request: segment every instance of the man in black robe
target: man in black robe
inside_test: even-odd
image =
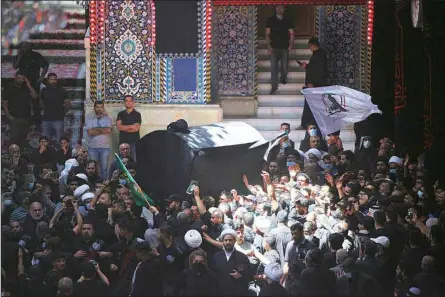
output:
[[[327,85],[327,58],[325,53],[323,49],[321,49],[320,44],[317,37],[313,37],[308,40],[309,48],[313,54],[309,62],[310,63],[299,63],[302,68],[306,69],[305,88],[323,87]],[[308,104],[306,100],[305,101],[301,124],[302,128],[307,128],[307,125],[312,122],[315,122],[313,115]]]

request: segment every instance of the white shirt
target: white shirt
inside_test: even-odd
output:
[[[226,258],[228,262],[230,258],[233,252],[234,251],[230,252],[229,252],[224,249],[224,250],[226,257]]]

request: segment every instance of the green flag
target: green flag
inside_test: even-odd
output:
[[[137,206],[143,207],[147,207],[147,208],[151,205],[155,205],[155,203],[147,194],[143,192],[139,185],[138,185],[125,166],[119,156],[115,152],[115,156],[118,166],[118,168],[125,174],[131,194],[133,199]]]

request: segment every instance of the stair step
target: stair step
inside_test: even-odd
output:
[[[289,54],[289,59],[290,61],[295,60],[307,60],[311,58],[312,52],[308,49],[292,49],[292,50]],[[270,56],[267,49],[257,49],[257,56],[258,60],[269,60]]]
[[[274,93],[277,95],[296,95],[301,94],[301,91],[304,85],[304,83],[289,83],[283,84],[279,83],[278,90]],[[271,90],[271,85],[267,83],[259,83],[258,86],[258,94],[263,95],[269,94]]]
[[[279,95],[273,94],[275,95],[258,95],[257,97],[258,103],[260,107],[303,107],[304,105],[304,96],[302,95]]]
[[[295,128],[300,126],[301,122],[301,120],[295,117],[296,118],[245,118],[229,119],[225,119],[225,121],[241,121],[246,123],[257,129],[259,131],[278,131],[278,130],[283,122],[289,123],[291,126],[291,128]]]
[[[35,50],[45,57],[49,63],[60,64],[79,64],[85,62],[85,50],[64,50],[52,49],[54,50],[47,49],[42,50]],[[2,55],[2,62],[12,62],[19,50],[13,49],[11,55]]]
[[[288,72],[287,81],[289,83],[303,83],[305,80],[305,72]],[[258,83],[271,83],[271,72],[259,72],[258,71],[257,76]]]
[[[301,118],[303,113],[303,107],[258,107],[257,113],[257,117],[260,118]]]
[[[85,88],[81,87],[68,87],[64,89],[66,90],[66,91],[70,100],[77,100],[77,98],[85,98]]]
[[[61,39],[57,40],[51,39],[33,39],[28,41],[32,44],[32,48],[35,50],[44,49],[56,49],[71,50],[69,49],[76,50],[83,50],[84,48],[84,40],[82,39]],[[18,45],[15,45],[11,47],[14,49],[18,47]]]
[[[31,33],[30,35],[30,39],[51,39],[55,40],[76,39],[80,39],[83,41],[85,34],[85,29],[60,29],[62,30],[57,30],[45,32],[39,32]]]
[[[82,67],[82,65],[80,64],[50,64],[49,67],[48,73],[49,73],[53,72],[57,74],[59,79],[68,79],[77,78]],[[2,63],[1,66],[2,74],[2,78],[14,78],[17,70],[14,69],[12,63]]]
[[[74,23],[68,22],[65,27],[64,29],[81,29],[85,32],[86,27],[86,23],[84,22]]]
[[[341,130],[340,134],[340,138],[341,138],[344,146],[345,148],[345,143],[354,143],[355,141],[355,132],[352,130]],[[306,132],[303,128],[298,130],[291,130],[291,132],[289,135],[290,139],[298,143],[297,150],[299,147],[299,142],[304,139]],[[267,140],[269,140],[275,138],[280,132],[281,131],[275,129],[273,130],[259,130],[260,134]],[[286,121],[284,118],[278,125]],[[290,123],[291,125],[291,129],[293,129],[292,123]]]
[[[296,49],[304,49],[308,48],[308,39],[295,39],[293,44],[293,48]],[[258,40],[257,47],[260,49],[267,49],[267,44],[265,39],[261,39],[263,40]]]
[[[267,60],[258,60],[257,63],[257,67],[265,69],[269,69],[269,72],[271,67],[271,63],[270,59]],[[297,62],[293,60],[294,61],[289,61],[289,68],[294,67],[301,69],[303,71],[305,70],[299,66]],[[308,63],[309,61],[307,58],[306,60],[302,60],[300,61]],[[280,66],[278,66],[279,70],[280,68]],[[280,65],[280,63],[278,64]]]
[[[85,15],[85,9],[81,8],[79,9],[69,10],[71,9],[66,10],[66,9],[64,10],[66,14],[67,18],[72,19],[81,19],[85,20],[86,16]]]

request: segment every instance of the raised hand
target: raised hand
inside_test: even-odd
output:
[[[262,176],[265,183],[270,184],[271,184],[271,180],[270,175],[268,172],[264,171],[263,170],[261,176]]]
[[[248,179],[246,175],[243,175],[243,182],[246,187],[248,187],[249,183]]]
[[[194,190],[194,194],[195,198],[197,195],[199,198],[200,194],[200,190],[199,186],[195,186],[193,192]]]

